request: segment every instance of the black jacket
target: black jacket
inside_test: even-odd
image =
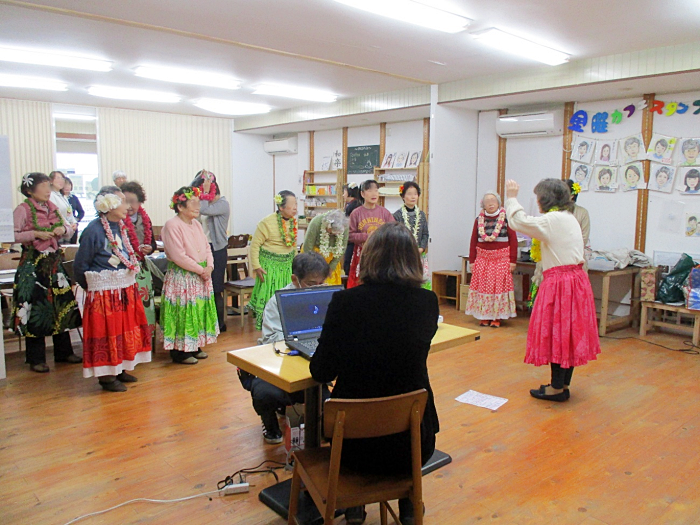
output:
[[[318,347],[311,361],[310,368],[313,379],[322,383],[337,380],[331,397],[355,399],[391,396],[423,388],[428,389],[429,397],[421,427],[423,462],[427,461],[434,451],[439,424],[427,370],[427,358],[433,336],[436,332],[439,312],[437,297],[432,291],[390,284],[365,284],[335,293],[329,306]],[[363,471],[404,471],[410,468],[410,441],[406,433],[380,438],[361,440],[345,440],[343,448],[343,463]]]

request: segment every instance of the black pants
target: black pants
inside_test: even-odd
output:
[[[214,251],[211,244],[214,263],[214,269],[211,277],[218,320],[220,331],[223,331],[222,327],[225,327],[225,322],[226,316],[225,307],[223,299],[223,295],[226,269],[228,256],[226,247],[220,250]]]
[[[562,389],[566,385],[570,385],[572,376],[574,371],[574,367],[568,368],[562,368],[559,364],[551,363],[551,384],[552,388],[557,389]]]
[[[190,357],[193,357],[196,352],[188,352],[177,350],[170,350],[170,354],[171,358],[174,362],[181,362]]]
[[[45,337],[32,337],[26,336],[26,363],[33,365],[46,363],[46,350]],[[62,332],[62,333],[52,336],[54,349],[54,359],[59,361],[64,359],[73,354],[73,350],[69,332]]]
[[[267,421],[276,417],[275,411],[282,411],[288,406],[299,403],[304,403],[304,392],[300,391],[292,393],[288,393],[281,389],[259,378],[255,377],[251,382],[251,386],[250,390],[251,394],[253,407],[255,411],[267,425]],[[325,402],[331,395],[327,386],[323,384],[322,391],[322,398]]]

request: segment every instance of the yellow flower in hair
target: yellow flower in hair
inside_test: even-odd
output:
[[[284,199],[282,195],[278,194],[276,194],[274,198],[275,203],[279,206],[282,206]]]
[[[581,187],[579,183],[574,183],[572,186],[572,190],[571,192],[574,196],[579,194],[581,190]]]

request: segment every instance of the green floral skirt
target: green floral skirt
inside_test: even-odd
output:
[[[261,248],[259,256],[260,266],[267,272],[263,282],[257,277],[250,299],[248,306],[253,313],[256,319],[256,329],[261,331],[262,327],[264,309],[267,303],[277,290],[281,289],[291,283],[292,269],[292,263],[296,253],[294,249],[289,254],[276,254],[268,251]]]

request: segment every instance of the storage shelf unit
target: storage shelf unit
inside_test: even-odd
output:
[[[329,210],[343,207],[342,205],[343,169],[337,170],[304,170],[304,179],[303,190],[305,201],[304,214],[309,220],[325,210]],[[310,187],[316,187],[324,191],[321,193],[315,192],[309,193]],[[334,189],[335,193],[327,190]]]

